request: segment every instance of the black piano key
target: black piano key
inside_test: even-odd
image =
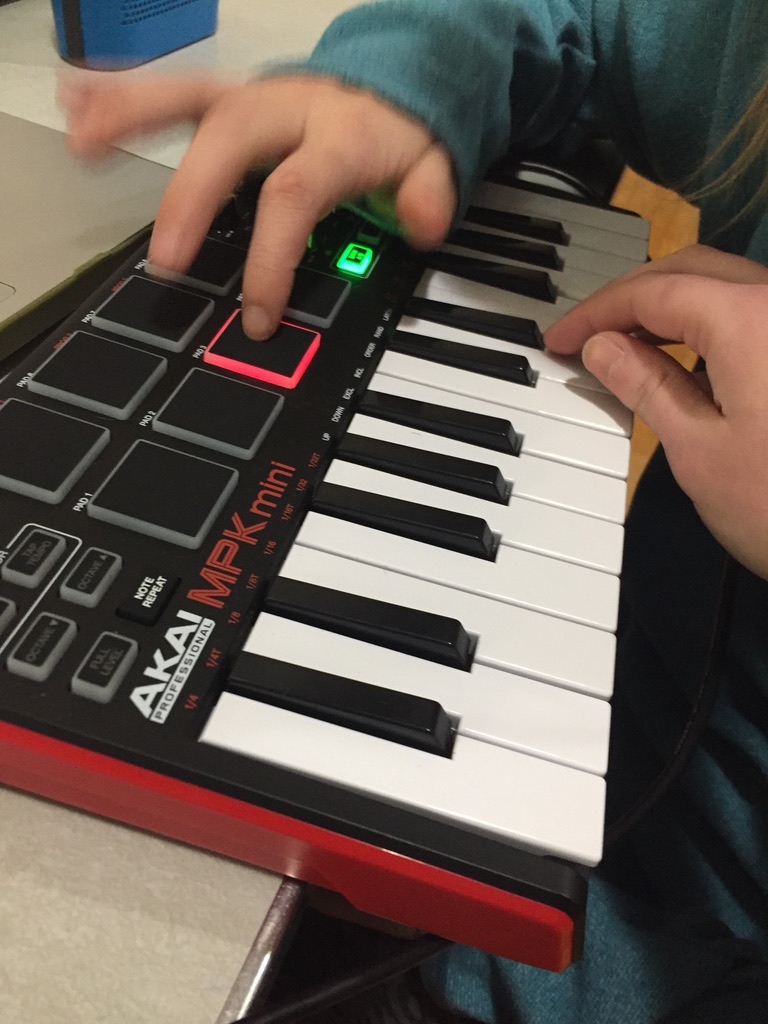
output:
[[[499,503],[506,503],[509,497],[510,488],[497,466],[412,447],[394,442],[348,433],[341,441],[336,451],[337,458],[374,469],[395,474],[402,477]]]
[[[521,295],[537,299],[545,302],[554,303],[557,297],[557,289],[546,271],[520,267],[515,265],[499,264],[486,260],[445,252],[433,252],[427,257],[426,264],[429,268]]]
[[[451,366],[527,386],[535,386],[536,376],[527,358],[514,353],[493,350],[432,337],[412,332],[397,330],[389,341],[388,348],[393,351],[415,356],[444,365]]]
[[[364,414],[435,433],[439,435],[519,457],[522,444],[522,436],[516,432],[511,422],[499,417],[494,417],[381,392],[370,390],[363,395],[358,410]]]
[[[558,245],[567,245],[569,240],[563,225],[557,221],[477,206],[470,206],[463,219],[471,223],[491,227]]]
[[[471,668],[475,643],[458,620],[427,612],[280,576],[272,584],[265,603],[265,611],[396,651],[467,671]]]
[[[428,507],[421,504],[331,483],[323,482],[317,488],[312,506],[314,511],[414,540],[431,544],[458,552],[490,560],[495,557],[498,542],[484,519],[437,508]]]
[[[477,231],[467,228],[457,228],[447,238],[448,243],[486,253],[553,270],[563,270],[564,263],[553,244]]]
[[[543,341],[541,333],[535,321],[506,314],[449,303],[417,296],[412,296],[406,304],[404,311],[406,315],[477,333],[482,335],[510,341],[532,348],[543,349]]]
[[[226,685],[228,691],[364,733],[444,756],[450,756],[453,739],[452,721],[438,702],[416,696],[242,651],[236,660]]]

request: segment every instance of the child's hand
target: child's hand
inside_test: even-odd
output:
[[[150,246],[150,260],[161,267],[182,272],[190,265],[216,212],[248,170],[273,167],[261,191],[255,227],[243,281],[243,321],[246,332],[258,339],[273,334],[290,293],[293,274],[315,224],[340,202],[359,197],[383,186],[392,190],[399,227],[413,246],[428,248],[437,245],[446,234],[454,213],[456,195],[450,158],[421,123],[365,91],[345,86],[332,79],[307,74],[253,81],[241,86],[207,78],[149,79],[127,76],[106,82],[69,84],[62,91],[61,102],[67,112],[71,146],[82,155],[97,156],[122,139],[184,120],[198,121],[197,131],[160,204]]]
[[[697,246],[615,280],[571,311],[546,333],[547,347],[560,354],[583,350],[584,365],[657,433],[679,485],[692,500],[706,526],[731,554],[752,571],[768,579],[768,270],[754,262]],[[690,373],[669,355],[648,342],[649,338],[686,344],[706,361],[707,377]]]

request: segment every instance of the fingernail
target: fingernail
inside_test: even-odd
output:
[[[589,339],[584,346],[582,354],[582,360],[586,368],[596,376],[600,378],[611,370],[625,355],[625,349],[615,335],[605,334],[598,334]]]
[[[243,306],[243,329],[248,336],[256,341],[264,341],[275,332],[271,320],[260,306]]]

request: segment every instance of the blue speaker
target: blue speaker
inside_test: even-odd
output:
[[[52,0],[59,51],[64,59],[79,66],[97,69],[118,69],[138,65],[211,35],[216,31],[218,0]]]

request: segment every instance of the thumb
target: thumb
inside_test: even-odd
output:
[[[689,441],[701,445],[703,430],[720,421],[720,413],[713,401],[697,384],[692,374],[668,353],[626,334],[615,332],[604,332],[594,336],[585,343],[582,355],[584,365],[626,406],[640,417],[659,438],[671,460],[676,454],[683,457]]]
[[[433,143],[408,171],[398,190],[396,207],[398,216],[410,244],[421,249],[430,249],[440,244],[448,232],[454,215],[457,199],[450,159],[442,146]]]

